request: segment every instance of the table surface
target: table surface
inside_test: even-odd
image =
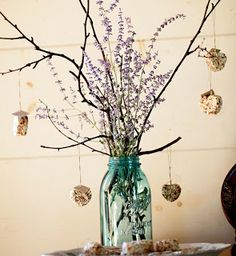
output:
[[[64,251],[60,251],[49,253],[44,254],[41,256],[75,256],[79,255],[80,252],[81,254],[81,249],[76,248],[78,249],[73,249]],[[223,251],[223,252],[218,255],[220,256],[231,256],[230,249],[230,248]]]
[[[220,255],[221,256],[231,256],[230,249],[227,249],[223,251]]]

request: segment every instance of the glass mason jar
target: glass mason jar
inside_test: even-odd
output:
[[[126,157],[110,157],[109,161],[108,170],[103,179],[100,188],[100,214],[101,236],[101,241],[104,246],[120,246],[125,241],[127,242],[137,240],[152,239],[151,191],[148,181],[140,167],[139,156],[128,156]]]

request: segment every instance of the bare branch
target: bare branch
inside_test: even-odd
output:
[[[105,155],[110,156],[108,153],[98,150],[86,144],[88,142],[96,139],[107,138],[107,136],[103,135],[99,135],[97,136],[85,139],[84,141],[75,143],[75,144],[68,145],[66,146],[56,147],[41,145],[42,148],[47,149],[52,149],[60,151],[61,150],[70,148],[75,147],[79,145],[82,145],[92,150],[92,152],[97,152]]]
[[[79,84],[78,91],[80,94],[82,98],[82,102],[84,102],[93,107],[97,109],[98,109],[97,105],[96,105],[90,100],[86,98],[84,92],[83,94],[81,84],[82,83],[78,82]],[[85,75],[84,75],[81,71],[79,75],[76,75],[73,71],[69,71],[78,81],[80,80],[79,76],[82,76],[83,77],[86,82],[87,80],[87,79]],[[98,110],[105,111],[104,109],[100,109]],[[100,98],[99,99],[100,101]]]
[[[70,145],[66,146],[58,147],[53,147],[41,145],[42,148],[47,149],[51,149],[60,151],[61,150],[70,148],[80,145],[82,145],[90,149],[91,149],[92,152],[95,152],[100,153],[104,155],[111,156],[108,153],[95,149],[85,144],[81,143],[77,143],[75,144]]]
[[[178,138],[163,146],[159,148],[147,151],[140,151],[138,154],[139,156],[147,154],[151,154],[156,153],[162,151],[167,148],[176,143],[182,138],[180,137],[178,137]]]
[[[139,147],[143,133],[145,126],[155,106],[168,86],[169,86],[171,82],[175,76],[180,67],[188,56],[190,55],[198,49],[198,47],[193,50],[191,50],[192,47],[196,39],[199,35],[200,34],[203,27],[208,18],[213,11],[220,2],[222,0],[218,0],[214,6],[212,3],[212,7],[209,11],[209,6],[211,2],[211,0],[208,0],[207,4],[205,8],[203,17],[199,27],[197,31],[193,37],[190,41],[188,46],[183,56],[173,71],[169,79],[158,95],[154,98],[153,103],[145,119],[141,130],[139,134],[139,137],[137,145],[138,149]]]
[[[99,40],[95,29],[93,20],[91,16],[87,10],[86,9],[83,3],[82,4],[82,0],[79,0],[81,6],[83,10],[88,16],[90,23],[93,33],[93,37],[94,37],[98,45],[99,45],[99,49],[101,50],[102,57],[105,62],[106,60],[106,58],[105,53],[102,47],[102,45]],[[114,89],[113,82],[110,70],[108,70],[108,75],[110,82],[111,87],[114,93]],[[90,1],[88,0],[87,0],[88,2]]]
[[[0,40],[24,40],[30,44],[37,51],[43,53],[42,57],[17,68],[9,70],[5,72],[0,72],[3,75],[22,70],[28,67],[35,69],[39,63],[47,59],[49,59],[55,56],[70,62],[77,71],[69,71],[75,77],[78,82],[78,92],[82,98],[82,102],[86,103],[97,110],[105,112],[108,120],[107,124],[110,129],[110,135],[117,129],[112,124],[111,111],[113,106],[109,102],[109,98],[106,97],[106,92],[102,92],[98,86],[96,91],[99,95],[94,95],[90,81],[87,76],[83,71],[86,56],[85,56],[88,39],[90,35],[88,31],[89,23],[96,44],[100,46],[99,47],[103,60],[107,62],[105,51],[98,38],[92,18],[89,10],[90,4],[90,0],[86,0],[87,5],[86,7],[83,0],[78,0],[85,14],[84,25],[84,40],[82,48],[81,46],[82,54],[80,63],[78,63],[72,58],[64,54],[47,50],[41,47],[35,42],[33,37],[29,37],[19,29],[17,25],[12,22],[0,11],[0,14],[5,20],[9,24],[19,33],[19,37],[0,37]],[[194,46],[194,44],[208,18],[212,13],[221,0],[216,0],[215,4],[212,3],[213,0],[208,0],[204,12],[204,14],[198,29],[190,41],[182,57],[174,69],[166,83],[162,88],[158,95],[154,97],[140,130],[135,129],[137,141],[136,147],[138,155],[152,154],[163,150],[179,141],[181,138],[179,137],[171,142],[159,148],[147,151],[141,151],[140,147],[140,143],[147,123],[154,108],[159,101],[162,95],[170,84],[186,58],[202,47],[198,46]],[[90,149],[94,152],[98,152],[110,156],[111,154],[111,146],[114,142],[114,138],[103,134],[90,138],[86,138],[80,142],[64,133],[58,126],[57,122],[51,114],[50,116],[50,111],[46,105],[44,104],[46,106],[47,116],[56,130],[73,143],[70,145],[59,147],[42,146],[40,147],[51,149],[56,149],[58,150],[72,147],[82,145]],[[100,151],[86,144],[97,139],[104,139],[108,144],[110,150],[110,154]],[[111,70],[107,70],[106,78],[109,83],[114,94],[115,94],[114,86],[115,86],[114,78]],[[125,129],[126,124],[123,118],[124,114],[122,108],[120,108],[122,118],[120,120],[122,121]],[[95,98],[90,99],[91,93]],[[97,107],[96,101],[100,102]],[[128,110],[128,106],[124,105]],[[121,77],[121,84],[122,82],[122,75]],[[84,91],[86,88],[86,94]]]
[[[82,145],[92,150],[92,152],[97,152],[106,155],[110,156],[109,155],[109,154],[105,152],[98,150],[86,144],[88,142],[90,142],[97,139],[106,139],[109,137],[105,135],[98,135],[93,137],[87,138],[84,141],[80,142],[72,138],[60,130],[53,120],[52,119],[49,112],[50,112],[50,110],[46,104],[41,101],[42,105],[43,103],[47,111],[47,116],[50,121],[57,131],[65,137],[70,140],[76,143],[67,146],[57,147],[53,147],[49,146],[41,145],[42,148],[49,149],[55,149],[59,151],[59,150],[69,148],[74,147],[78,145]]]
[[[18,37],[0,37],[0,40],[17,40],[26,39],[22,36]]]
[[[63,53],[58,53],[46,50],[42,48],[34,42],[34,41],[33,37],[29,37],[22,32],[18,27],[17,25],[12,22],[0,11],[0,15],[5,19],[5,21],[13,27],[14,27],[17,32],[18,30],[18,32],[21,36],[17,38],[17,37],[14,39],[12,40],[24,39],[28,42],[33,46],[35,50],[45,53],[52,56],[57,56],[62,58],[65,59],[70,62],[78,69],[79,69],[79,66],[74,59],[72,59],[66,55],[62,54]]]
[[[199,44],[198,46],[194,48],[194,49],[189,51],[189,54],[191,54],[195,52],[199,49],[200,49],[200,48]]]
[[[31,68],[35,69],[40,62],[46,60],[44,59],[49,59],[53,56],[49,55],[46,55],[39,59],[28,63],[20,67],[13,69],[9,69],[8,71],[4,72],[0,72],[1,76],[2,75],[8,74],[14,72],[21,71],[26,68],[29,67],[34,66]]]
[[[89,15],[89,1],[87,0],[87,10],[85,12],[86,14],[84,24],[84,43],[82,47],[81,46],[82,52],[82,56],[80,65],[79,69],[78,82],[78,89],[81,93],[81,89],[80,76],[82,74],[82,70],[84,63],[84,55],[85,57],[84,53],[86,49],[87,43],[88,38],[90,34],[87,31],[87,23]],[[86,83],[88,83],[87,80]]]
[[[83,100],[83,102],[86,102],[93,107],[98,109],[98,108],[92,101],[87,99],[82,91],[81,80],[81,76],[87,85],[88,90],[91,92],[91,90],[89,86],[89,82],[87,78],[83,73],[82,70],[84,65],[85,53],[88,38],[90,34],[87,31],[87,24],[89,16],[90,7],[90,3],[89,0],[87,0],[87,9],[84,8],[85,13],[84,30],[84,42],[82,48],[81,46],[82,53],[81,62],[80,64],[78,76],[76,76],[73,72],[72,74],[77,78],[78,82],[78,91],[80,94]],[[96,97],[101,104],[102,102],[102,101],[98,95]],[[101,110],[104,111],[106,110]],[[82,3],[81,4],[82,6]]]
[[[59,133],[60,133],[65,137],[70,140],[76,143],[78,143],[78,141],[70,137],[60,130],[52,119],[50,115],[50,110],[46,104],[41,101],[42,105],[43,103],[45,107],[47,112],[47,117],[50,121],[51,123]]]
[[[88,81],[82,71],[83,63],[83,57],[82,60],[81,66],[73,59],[64,54],[60,53],[53,52],[42,48],[37,44],[35,42],[33,38],[34,37],[29,37],[25,35],[22,31],[1,12],[0,13],[0,14],[5,20],[8,23],[17,30],[20,35],[22,36],[13,38],[10,40],[16,40],[23,39],[30,43],[34,48],[36,50],[40,52],[46,53],[48,57],[45,57],[45,56],[38,60],[36,60],[16,69],[11,69],[5,72],[1,72],[2,75],[14,72],[19,71],[27,67],[33,66],[34,69],[38,64],[40,62],[50,57],[55,56],[65,59],[73,64],[79,72],[79,76],[74,76],[78,79],[78,83],[80,84],[80,77],[81,75],[88,85]],[[85,95],[84,95],[80,86],[80,90],[79,91],[84,101],[94,108],[98,109],[97,108],[97,106],[91,101],[86,99]],[[86,31],[85,34],[84,49],[85,49],[87,41],[87,39],[89,35]],[[85,20],[85,29],[87,25],[88,15],[87,13]],[[3,38],[7,39],[6,37]],[[89,4],[88,7],[89,9]]]

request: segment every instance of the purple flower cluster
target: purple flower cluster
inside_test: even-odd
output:
[[[97,0],[96,3],[99,7],[99,9],[104,11],[106,12],[110,12],[114,10],[118,5],[119,4],[119,0],[112,0],[109,6],[107,7],[109,8],[105,8],[103,7],[104,1],[102,0]]]
[[[150,109],[155,105],[161,103],[164,99],[155,100],[160,90],[166,83],[171,75],[171,71],[168,71],[164,74],[158,74],[158,67],[160,63],[158,52],[154,50],[154,46],[161,31],[169,24],[186,16],[179,14],[166,20],[159,26],[151,39],[148,47],[148,51],[144,54],[140,53],[135,47],[135,32],[129,17],[124,17],[121,9],[117,8],[119,0],[112,1],[111,5],[107,8],[104,7],[104,1],[97,0],[97,4],[104,29],[103,46],[96,41],[95,45],[99,52],[103,52],[102,58],[94,60],[89,56],[88,52],[84,52],[85,60],[86,74],[88,78],[88,86],[89,93],[98,107],[98,110],[106,109],[108,111],[100,111],[100,132],[109,136],[110,140],[107,142],[112,155],[128,155],[138,153],[137,141],[140,134],[149,130],[153,125],[147,117]],[[117,20],[118,30],[115,44],[111,43],[110,39],[114,30],[112,18],[117,9]]]
[[[92,102],[98,112],[99,121],[96,122],[92,112],[79,112],[75,115],[80,121],[84,121],[92,127],[96,126],[101,135],[105,135],[101,142],[109,149],[111,156],[116,156],[137,154],[139,150],[139,136],[153,127],[153,123],[149,119],[149,111],[153,108],[165,100],[156,96],[166,84],[171,77],[172,71],[170,70],[163,74],[160,74],[158,68],[161,63],[158,52],[154,46],[157,42],[158,36],[166,26],[179,19],[183,19],[185,16],[180,14],[165,20],[156,30],[151,38],[146,52],[143,53],[137,50],[135,38],[136,34],[130,17],[125,17],[122,11],[118,6],[120,0],[112,0],[109,5],[105,7],[105,1],[101,0],[96,0],[101,23],[104,30],[102,43],[95,37],[94,45],[101,57],[94,59],[90,54],[86,48],[83,48],[83,73],[86,78],[79,78],[80,86],[80,94],[86,98],[87,103]],[[47,107],[38,108],[37,115],[38,119],[48,117],[56,125],[61,127],[75,137],[81,139],[81,134],[76,134],[71,130],[67,124],[70,116],[64,110],[58,111],[54,109],[51,110]],[[78,102],[78,91],[70,87],[66,89],[63,84],[49,59],[50,70],[55,78],[55,82],[59,87],[66,102],[73,108]],[[115,43],[111,42],[115,39]]]
[[[91,126],[95,125],[94,121],[90,118],[86,112],[82,112],[77,108],[79,102],[78,91],[74,85],[75,84],[64,86],[63,81],[59,77],[58,73],[55,66],[53,64],[51,59],[48,59],[48,64],[51,72],[55,80],[55,84],[59,87],[59,90],[62,94],[62,100],[65,101],[70,108],[68,109],[59,109],[51,108],[41,101],[41,105],[36,109],[36,113],[35,118],[38,119],[49,119],[61,132],[67,136],[73,136],[74,139],[83,139],[79,131],[78,130],[74,131],[73,126],[73,121],[76,120],[80,123],[85,122]],[[72,82],[79,81],[74,77]],[[92,111],[90,109],[89,114],[92,115]],[[91,69],[93,66],[88,67]]]

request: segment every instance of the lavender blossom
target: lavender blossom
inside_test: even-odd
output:
[[[136,49],[135,40],[136,33],[132,24],[130,17],[125,17],[121,9],[118,8],[119,0],[115,0],[111,1],[110,5],[106,6],[103,0],[97,0],[98,11],[104,31],[102,44],[96,39],[94,45],[100,56],[96,59],[92,59],[87,51],[83,49],[83,71],[87,79],[81,79],[79,82],[88,102],[91,101],[96,105],[99,117],[99,120],[97,124],[91,111],[90,113],[83,112],[77,113],[77,118],[81,123],[85,123],[93,127],[96,126],[101,135],[106,135],[100,142],[107,146],[112,156],[128,155],[137,154],[139,145],[138,138],[144,133],[154,127],[153,123],[149,120],[149,112],[151,108],[156,107],[165,100],[162,98],[157,98],[160,91],[166,84],[170,78],[172,73],[169,71],[161,75],[158,68],[161,63],[158,52],[155,48],[158,37],[162,31],[167,26],[178,19],[183,19],[184,15],[180,14],[165,20],[156,30],[150,40],[147,51],[144,55]],[[66,122],[71,118],[67,113],[63,113],[64,119],[60,119],[56,110],[52,114],[51,110],[49,114],[55,124],[63,128],[78,139],[82,138],[81,133],[74,134]],[[68,91],[64,88],[62,80],[60,80],[54,67],[50,61],[51,72],[53,73],[61,92],[67,97]],[[65,100],[77,103],[76,91],[70,86],[70,98],[65,98]],[[114,30],[115,26],[113,21],[115,13],[117,16],[117,30]],[[116,41],[113,45],[110,40],[115,37]],[[42,118],[42,112],[37,118]]]

